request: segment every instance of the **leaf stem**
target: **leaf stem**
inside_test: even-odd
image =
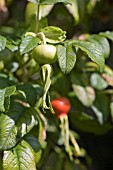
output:
[[[37,36],[39,36],[43,42],[44,46],[46,43],[46,38],[43,32],[39,32],[38,34],[37,32]]]
[[[69,132],[70,134],[69,130],[69,126],[68,117],[67,114],[64,118],[65,122],[65,144],[66,150],[69,155],[70,159],[73,160],[72,154],[73,155],[69,142]]]
[[[78,144],[72,133],[73,132],[69,132],[70,141],[71,141],[75,149],[76,155],[76,156],[80,156],[81,154],[81,152]]]
[[[39,23],[39,17],[40,5],[38,3],[37,7],[36,20],[36,24],[35,33],[39,32],[38,31]]]

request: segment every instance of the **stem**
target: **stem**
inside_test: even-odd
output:
[[[65,121],[65,144],[66,150],[68,153],[71,160],[73,159],[72,155],[72,151],[69,143],[69,124],[67,115],[64,117]]]
[[[63,141],[63,145],[65,142],[65,135],[64,122],[64,118],[62,117],[60,117],[60,123],[61,121],[60,125],[61,133],[61,137]]]
[[[43,32],[39,32],[38,34],[37,32],[37,36],[38,36],[42,39],[44,46],[46,44],[46,40],[45,36]]]
[[[65,127],[66,139],[66,143],[65,144],[67,149],[69,146],[69,130],[68,117],[66,117],[68,116],[64,117],[65,121]]]
[[[35,33],[39,32],[38,31],[39,23],[39,15],[40,5],[38,3],[37,7],[36,20],[36,24]]]
[[[69,127],[68,118],[66,114],[65,116],[61,116],[60,119],[61,124],[60,122],[61,135],[62,141],[65,148],[65,150],[68,154],[71,160],[73,160],[73,156],[72,158],[73,154],[69,143]]]
[[[76,152],[76,156],[80,156],[81,154],[81,152],[78,144],[72,133],[72,132],[69,133],[70,139],[74,147]]]

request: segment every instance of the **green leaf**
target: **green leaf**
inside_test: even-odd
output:
[[[101,48],[99,49],[103,52],[103,56],[104,54],[105,58],[108,58],[110,53],[110,47],[107,39],[100,35],[92,35],[88,37],[88,41],[89,41],[93,43],[99,47],[97,48]]]
[[[76,96],[77,96],[77,97],[81,102],[84,106],[90,107],[93,103],[95,99],[95,92],[92,87],[88,86],[85,87],[85,88],[79,85],[77,85],[73,84],[72,86]]]
[[[41,39],[36,38],[38,37],[30,36],[31,35],[24,37],[20,45],[20,53],[22,54],[30,52],[31,50],[37,46],[40,40]]]
[[[72,3],[72,5],[67,5],[66,7],[70,13],[71,13],[75,20],[76,24],[78,24],[81,20],[82,19],[83,19],[85,12],[85,5],[86,1],[84,0],[85,1],[81,0],[73,0]]]
[[[9,111],[8,109],[7,115],[2,113],[0,117],[0,149],[3,150],[9,149],[12,147],[14,147],[21,138],[32,130],[32,128],[38,124],[37,112],[32,108],[28,107],[27,104],[22,97],[22,95],[15,95],[11,97],[10,106]]]
[[[14,94],[15,90],[16,92],[16,87],[15,86],[11,86],[6,88],[4,89],[6,89],[5,92],[5,97],[9,97]]]
[[[71,1],[69,0],[27,0],[29,1],[36,4],[41,4],[46,5],[60,3],[61,2],[65,4],[71,4]]]
[[[40,144],[36,136],[33,135],[29,133],[30,134],[28,134],[24,137],[24,141],[25,139],[32,147],[35,153],[36,152],[37,152],[42,149]]]
[[[19,138],[21,138],[29,132],[30,132],[31,129],[38,124],[37,112],[32,108],[25,108],[21,114],[16,122],[16,126],[18,127],[18,134]]]
[[[38,28],[40,32],[41,30],[42,29],[48,26],[48,23],[47,18],[43,17],[39,20],[39,23]]]
[[[91,105],[91,107],[95,114],[99,123],[102,124],[104,123],[103,117],[103,113],[99,110],[98,109],[98,108],[93,105],[92,107]]]
[[[42,18],[47,16],[49,14],[53,7],[53,5],[40,5],[39,15],[39,19],[43,19]]]
[[[31,145],[33,149],[35,154],[35,158],[36,164],[38,163],[41,157],[42,153],[42,148],[36,136],[32,135],[33,134],[29,134],[25,136],[24,140],[27,141],[30,145],[30,147]]]
[[[25,102],[24,104],[25,100],[23,96],[22,95],[22,94],[17,94],[13,96],[10,98],[10,107],[7,113],[7,117],[8,116],[12,119],[13,119],[15,123],[16,123],[21,115],[22,114],[23,114],[25,106],[24,107]]]
[[[79,48],[87,54],[90,59],[94,62],[95,62],[99,65],[101,73],[104,69],[105,63],[105,60],[102,50],[99,50],[101,49],[97,47],[99,46],[97,46],[93,43],[85,41],[74,40],[72,41],[73,45],[74,45]]]
[[[73,84],[84,86],[88,86],[89,84],[89,78],[87,74],[82,72],[81,72],[76,71],[75,73],[75,70],[73,70],[70,75],[72,85]],[[85,81],[84,82],[84,80],[85,80]]]
[[[32,23],[30,23],[33,15],[37,16],[36,15],[37,11],[37,4],[36,4],[29,2],[28,4],[27,2],[25,13],[25,19],[26,23],[30,24]],[[40,5],[39,14],[39,20],[43,18],[44,17],[45,17],[49,14],[53,7],[53,5]],[[36,23],[36,20],[35,21]]]
[[[6,46],[7,48],[13,52],[17,51],[18,50],[18,46],[9,41],[7,41]]]
[[[20,143],[15,147],[11,150],[7,151],[4,151],[3,160],[3,169],[6,170],[13,170],[11,169],[16,170],[36,170],[36,166],[35,161],[34,152],[32,148],[26,141],[22,140],[21,143]]]
[[[112,68],[111,68],[107,65],[105,65],[104,73],[112,77],[113,77],[113,72]]]
[[[24,93],[24,95],[26,99],[31,106],[35,105],[35,104],[37,100],[37,95],[36,91],[34,87],[28,83],[23,83],[25,84],[18,84],[17,86],[17,90],[18,90]]]
[[[5,100],[8,96],[9,97],[15,93],[16,89],[16,87],[14,86],[9,86],[11,87],[7,87],[3,89],[0,89],[0,111],[3,112],[8,108],[5,108]]]
[[[16,126],[16,122],[17,122],[20,116],[23,112],[24,108],[25,107],[21,105],[17,100],[17,98],[15,99],[14,95],[13,97],[11,97],[10,106],[10,108],[8,112],[7,111],[7,115],[2,113],[0,116],[0,149],[3,150],[10,149],[10,148],[15,146],[18,141],[19,137],[18,139],[18,128],[20,132],[21,129],[20,128]],[[14,99],[11,98],[13,98],[14,96]]]
[[[101,135],[106,133],[112,129],[113,129],[113,126],[111,124],[107,123],[102,124],[102,126],[99,122],[98,124],[98,121],[94,119],[95,118],[85,113],[82,113],[78,112],[76,113],[70,113],[69,116],[71,122],[73,126],[74,128],[74,126],[78,129],[83,132],[92,133],[97,135]]]
[[[0,89],[3,89],[14,84],[15,84],[12,79],[9,79],[7,75],[0,73]]]
[[[98,90],[102,90],[108,87],[108,85],[106,81],[98,74],[97,73],[93,73],[90,78],[91,85],[96,89]]]
[[[109,39],[113,41],[113,31],[108,31],[104,32],[101,32],[100,35]]]
[[[0,149],[3,150],[8,149],[15,146],[16,142],[17,130],[17,128],[13,119],[8,116],[4,114],[1,114],[0,117]]]
[[[104,94],[98,92],[97,94],[96,92],[96,99],[93,105],[95,106],[96,110],[93,109],[93,110],[97,116],[100,116],[100,112],[103,118],[103,122],[106,122],[107,121],[110,114],[109,111],[110,105],[108,96]]]
[[[57,48],[57,53],[59,65],[63,73],[67,74],[68,73],[72,70],[75,64],[76,60],[76,50],[71,43],[71,45],[66,44],[65,46],[61,45],[58,45]]]
[[[0,51],[4,50],[6,45],[6,38],[2,36],[0,36]]]
[[[7,44],[6,47],[13,52],[17,51],[18,50],[18,46],[11,44]]]
[[[85,0],[87,1],[86,8],[86,10],[89,15],[91,15],[94,9],[97,2],[98,1],[88,0],[89,1]]]
[[[7,48],[4,49],[4,50],[0,52],[0,61],[3,61],[4,62],[5,68],[9,66],[9,61],[10,63],[14,54]],[[5,64],[6,64],[7,65],[5,65]],[[8,73],[7,72],[7,74],[8,74]]]
[[[45,28],[41,30],[45,35],[46,39],[47,42],[55,44],[55,43],[59,43],[65,40],[66,38],[66,32],[65,31],[61,31],[63,30],[58,27],[52,26],[47,26],[49,27],[45,27]]]
[[[4,103],[5,101],[5,89],[1,89],[3,90],[0,89],[0,109],[1,113],[3,111],[4,113],[5,109]]]

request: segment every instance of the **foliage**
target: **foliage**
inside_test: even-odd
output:
[[[113,119],[113,70],[105,63],[109,58],[111,50],[111,46],[113,39],[113,32],[108,30],[101,30],[95,34],[90,32],[88,23],[97,5],[102,2],[90,0],[28,0],[29,2],[22,2],[22,6],[24,6],[22,17],[20,14],[20,21],[16,18],[14,14],[7,19],[0,20],[1,25],[0,28],[0,109],[0,169],[7,170],[16,169],[23,170],[35,169],[52,170],[52,169],[85,170],[91,166],[91,159],[82,145],[82,140],[79,138],[81,133],[89,134],[97,136],[105,135],[112,131],[113,127],[112,123]],[[53,63],[49,62],[45,64],[35,61],[33,55],[33,50],[40,45],[47,45],[49,44],[56,49],[57,60]],[[63,96],[68,98],[71,104],[71,108],[67,117],[59,119],[55,115],[51,103],[52,100]],[[57,15],[64,18],[66,12],[66,22],[67,28],[64,30],[61,23],[50,24],[54,18],[54,10],[57,6],[57,5],[62,7],[64,14],[57,11]],[[67,29],[68,27],[68,21],[71,21],[70,17],[72,17],[74,24],[74,29],[84,24],[83,31],[75,31],[72,37],[70,39],[71,31]],[[7,8],[4,0],[3,3],[0,7],[0,15],[1,11],[5,16],[4,9],[12,10],[14,5],[19,2],[7,1]],[[46,55],[48,62],[50,56]],[[33,8],[30,12],[30,7]],[[24,14],[25,19],[22,18]],[[55,164],[56,160],[59,162]]]

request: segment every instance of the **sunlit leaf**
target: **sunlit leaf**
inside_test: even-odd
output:
[[[77,97],[82,103],[84,105],[88,107],[92,105],[95,99],[95,92],[92,87],[89,86],[83,87],[82,86],[73,84],[73,87],[72,85],[75,94]]]
[[[25,102],[24,100],[24,96],[22,99],[22,95],[20,96],[16,95],[11,97],[10,106],[9,110],[8,110],[7,114],[5,113],[0,115],[0,149],[3,150],[8,149],[15,146],[17,143],[21,138],[32,130],[32,128],[38,124],[37,112],[32,108],[27,106],[26,100]]]
[[[45,28],[41,30],[44,34],[46,38],[46,41],[50,43],[54,43],[53,44],[61,42],[65,40],[66,38],[66,32],[59,28],[60,27],[51,26],[47,26],[49,27],[45,27]]]
[[[14,94],[15,90],[16,92],[16,87],[14,86],[10,86],[3,89],[0,89],[0,111],[2,112],[6,111],[4,110],[8,108],[5,108],[5,99],[6,101],[8,96],[9,97]]]
[[[78,24],[81,20],[82,19],[83,19],[85,12],[85,5],[86,1],[84,0],[85,1],[81,0],[73,0],[72,3],[72,5],[67,5],[66,8],[67,8],[74,18],[76,23]]]
[[[0,117],[0,149],[3,150],[13,147],[16,145],[17,129],[17,125],[16,127],[14,120],[8,116],[4,114],[1,114]]]
[[[76,60],[76,49],[72,46],[74,45],[68,45],[68,44],[64,46],[62,45],[58,45],[57,50],[58,59],[59,65],[63,73],[67,73],[66,74],[70,72],[73,68],[75,64]]]
[[[28,35],[30,36],[26,36],[25,39],[24,37],[20,45],[20,53],[22,54],[27,53],[37,46],[37,45],[39,42],[41,40],[33,36]]]
[[[101,73],[104,69],[105,64],[104,61],[105,63],[105,58],[103,54],[102,50],[99,50],[101,49],[97,47],[99,46],[97,46],[93,43],[85,41],[74,40],[72,41],[73,45],[74,45],[79,48],[86,53],[91,60],[95,62],[99,65]]]
[[[41,4],[45,5],[54,4],[61,2],[65,4],[68,4],[72,2],[69,0],[27,0],[29,1],[36,4]]]
[[[33,15],[36,15],[37,11],[37,4],[30,2],[28,4],[27,2],[25,13],[25,21],[28,23],[30,23],[31,19]],[[53,5],[40,5],[39,15],[39,19],[40,19],[47,16],[53,7]]]
[[[4,170],[13,170],[11,169],[16,170],[36,170],[35,158],[33,149],[32,148],[26,141],[22,140],[21,143],[20,143],[15,147],[11,150],[7,151],[4,151],[3,160],[3,166]]]
[[[6,45],[6,38],[2,36],[0,36],[0,51],[4,50]]]
[[[110,53],[110,46],[107,39],[104,37],[100,35],[92,35],[90,36],[89,36],[88,40],[98,46],[99,49],[100,47],[100,50],[104,53],[102,54],[106,57],[104,58],[108,58]]]
[[[113,31],[108,31],[104,32],[101,32],[100,35],[109,39],[113,41]]]
[[[18,130],[18,134],[19,138],[21,138],[29,132],[30,132],[31,129],[38,124],[37,113],[33,108],[26,108],[19,117],[16,123],[16,127],[17,125],[19,132]]]
[[[91,76],[90,80],[91,84],[95,89],[102,90],[106,88],[107,88],[108,84],[107,83],[99,74],[95,73],[94,72]]]

